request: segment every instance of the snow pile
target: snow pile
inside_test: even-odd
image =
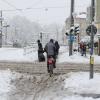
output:
[[[90,63],[90,55],[88,54],[85,55],[87,56],[81,56],[81,54],[77,52],[73,52],[73,55],[71,56],[69,56],[69,52],[65,52],[61,54],[59,54],[57,61],[57,63],[64,63],[62,62],[71,63],[82,63],[85,64],[83,63],[88,64]],[[96,55],[93,55],[94,59],[94,64],[100,64],[100,56]]]
[[[11,88],[10,86],[10,82],[12,77],[12,72],[9,70],[4,70],[6,71],[2,70],[0,72],[0,93],[4,93],[2,92],[6,93],[4,92],[9,92]]]
[[[89,63],[89,55],[88,55],[85,57],[80,55],[82,54],[76,53],[71,56],[70,57],[68,52],[64,52],[66,53],[62,53],[62,55],[59,55],[58,63],[66,62],[71,63]]]
[[[68,46],[60,46],[59,53],[62,53],[60,54],[67,52],[68,52]]]
[[[11,80],[16,78],[15,77],[16,74],[13,73],[9,70],[1,70],[0,73],[0,100],[8,100],[7,97],[7,93],[9,93],[13,88],[14,90],[14,86],[12,85],[11,84]]]
[[[18,48],[0,48],[0,60],[8,61],[12,61],[21,62],[21,61],[26,62],[24,61],[32,62],[36,60],[37,60],[37,52],[35,51],[26,55],[25,53],[24,55],[24,49]]]
[[[96,94],[94,93],[99,94],[100,92],[100,73],[96,73],[94,74],[94,78],[93,79],[89,79],[89,73],[85,72],[80,72],[76,73],[70,73],[67,75],[70,77],[65,80],[65,88],[67,88],[69,92],[70,90],[71,92],[80,94],[83,93],[92,93]]]
[[[100,98],[96,98],[92,97],[93,95],[89,96],[85,96],[87,97],[80,95],[83,94],[99,94],[100,92],[100,75],[99,73],[95,73],[94,76],[94,78],[90,80],[89,77],[89,73],[87,72],[78,72],[74,73],[76,72],[72,73],[71,71],[71,73],[63,75],[57,76],[55,76],[51,78],[46,82],[45,80],[45,82],[40,89],[40,91],[38,91],[36,100],[100,100]],[[40,87],[39,85],[38,87]]]
[[[98,94],[100,93],[100,73],[94,73],[94,78],[90,80],[89,77],[89,73],[87,72],[72,72],[68,74],[63,75],[59,75],[51,77],[51,78],[47,75],[36,76],[24,75],[13,72],[10,71],[10,70],[6,70],[4,71],[0,71],[0,99],[3,100],[7,100],[13,97],[13,98],[17,96],[16,100],[18,99],[18,100],[23,98],[25,100],[60,100],[100,100],[100,98],[93,98],[92,96],[88,97],[84,97],[79,94]],[[20,93],[22,89],[22,92],[21,94],[17,94],[18,91],[20,91]],[[25,91],[26,94],[23,95],[23,91]],[[13,94],[12,95],[9,95],[9,93]],[[13,86],[14,84],[16,87],[16,88]],[[16,94],[14,95],[13,95],[14,92]],[[30,94],[31,92],[31,95],[27,95]],[[12,92],[13,90],[13,93],[10,93]]]

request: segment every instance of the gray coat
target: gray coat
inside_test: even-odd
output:
[[[46,44],[45,48],[44,48],[47,53],[48,56],[55,56],[55,50],[56,48],[54,43],[50,42]]]

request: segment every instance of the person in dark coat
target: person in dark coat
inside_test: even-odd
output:
[[[56,53],[56,59],[58,57],[59,51],[60,45],[59,47],[58,41],[55,41]]]
[[[83,55],[83,49],[84,43],[82,41],[80,44],[80,51],[82,57]]]
[[[87,56],[86,55],[86,44],[84,42],[83,49],[83,55]]]
[[[37,41],[38,45],[38,60],[39,62],[44,61],[45,61],[45,58],[43,54],[44,53],[43,49],[42,44],[40,41],[40,40]]]
[[[50,40],[45,46],[44,50],[47,54],[47,59],[52,56],[53,57],[55,61],[54,62],[54,68],[56,68],[55,63],[56,61],[55,56],[55,52],[56,48],[54,43],[52,38],[51,40],[50,38]],[[47,69],[49,73],[49,66],[47,61]]]

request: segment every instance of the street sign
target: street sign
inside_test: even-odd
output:
[[[90,56],[90,64],[94,64],[94,57],[92,56]]]
[[[89,35],[90,36],[91,35],[91,31],[93,31],[94,35],[97,33],[97,29],[96,26],[93,25],[89,25],[86,30],[87,35]],[[93,29],[91,30],[91,29]]]

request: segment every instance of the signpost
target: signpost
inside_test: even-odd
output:
[[[94,25],[93,25],[95,13],[94,9],[95,7],[95,1],[93,0],[91,0],[91,23],[90,27],[91,31],[90,29],[91,35],[90,33],[91,39],[91,46],[90,59],[90,79],[93,79],[94,72],[93,68],[94,70],[94,60],[93,56],[94,46],[94,34],[96,34],[94,30]]]
[[[95,25],[89,25],[86,30],[87,36],[88,34],[90,37],[91,33],[92,31],[94,36],[97,32],[97,29]],[[91,28],[92,28],[92,29],[91,30]]]
[[[70,13],[70,28],[74,26],[74,19],[73,15],[74,11],[74,0],[71,0],[71,4]],[[73,41],[72,43],[70,39],[69,44],[69,56],[73,55],[72,54],[73,44]],[[70,38],[72,33],[71,32],[71,29],[69,35],[70,33]]]

